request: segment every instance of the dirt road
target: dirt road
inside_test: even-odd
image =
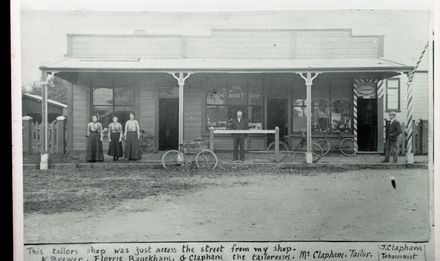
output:
[[[428,171],[424,169],[404,169],[402,170],[369,170],[347,171],[338,173],[314,172],[305,175],[284,173],[276,174],[260,173],[250,170],[244,175],[231,174],[211,176],[172,177],[185,183],[197,183],[196,189],[179,190],[179,193],[162,193],[143,196],[139,199],[122,200],[110,208],[102,208],[100,201],[87,202],[93,206],[82,210],[76,208],[70,212],[44,214],[40,211],[30,211],[25,214],[25,243],[98,242],[160,241],[171,240],[198,241],[203,240],[302,240],[407,241],[422,241],[428,239]],[[396,179],[397,188],[393,189],[390,180],[391,175]],[[40,197],[44,192],[33,191],[32,197]],[[128,187],[120,188],[116,186],[112,189],[131,189]],[[144,182],[141,178],[138,182]]]

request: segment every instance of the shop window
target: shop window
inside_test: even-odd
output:
[[[386,110],[389,111],[393,110],[396,111],[400,111],[400,79],[390,79],[386,80]]]
[[[207,123],[207,128],[224,129],[228,129],[238,110],[243,111],[243,117],[248,119],[249,128],[258,129],[262,129],[263,123],[263,91],[262,87],[254,86],[248,86],[247,81],[235,81],[229,86],[221,86],[214,88],[207,94],[206,99]]]
[[[125,123],[129,118],[129,113],[133,112],[135,99],[134,94],[134,90],[129,88],[121,88],[110,83],[106,82],[94,85],[92,96],[93,104],[92,114],[98,116],[98,120],[99,120],[105,129],[112,121],[113,116],[117,116],[121,124],[125,127]]]
[[[326,131],[335,132],[348,132],[352,130],[352,115],[353,115],[351,98],[352,94],[352,82],[348,80],[340,80],[336,79],[331,81],[326,80],[317,81],[312,87],[312,132],[322,132]],[[306,132],[306,103],[305,86],[294,89],[292,107],[292,128],[293,132]]]

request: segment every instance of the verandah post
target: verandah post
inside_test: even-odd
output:
[[[355,142],[354,143],[354,149],[357,153],[358,149],[358,143],[357,120],[357,105],[358,93],[358,89],[360,82],[359,78],[354,80],[353,91],[353,138]]]
[[[178,147],[180,151],[181,144],[183,144],[184,136],[184,99],[184,89],[185,81],[191,74],[192,73],[188,73],[180,72],[176,73],[172,72],[170,74],[177,80],[179,89],[179,122],[178,126],[179,132],[178,138],[179,142]]]
[[[417,62],[413,68],[408,74],[407,79],[407,134],[406,132],[407,138],[407,146],[406,161],[409,165],[414,163],[414,154],[413,139],[414,135],[413,130],[413,113],[412,102],[413,96],[412,91],[412,87],[411,87],[414,75],[418,67],[419,66],[424,55],[427,51],[429,46],[429,42],[428,42],[421,53]]]
[[[48,102],[47,104],[48,94],[47,87],[51,80],[54,76],[56,72],[51,73],[43,71],[42,74],[42,80],[46,80],[41,82],[42,88],[42,126],[43,130],[41,135],[42,143],[40,162],[40,170],[48,170],[49,152],[49,148],[48,144],[49,140],[48,109]]]
[[[42,83],[42,91],[41,89],[42,95],[42,126],[41,124],[42,130],[42,134],[40,138],[40,140],[42,144],[41,149],[40,166],[40,170],[47,170],[48,168],[48,126],[48,114],[47,93],[47,86],[48,82],[46,81]],[[44,78],[44,74],[43,72],[43,76]]]
[[[313,163],[312,144],[312,131],[311,127],[312,121],[312,113],[311,90],[313,82],[313,81],[319,74],[320,73],[312,72],[309,71],[305,73],[297,73],[305,80],[306,90],[306,138],[307,142],[306,163],[309,163],[307,164]]]
[[[412,78],[413,77],[409,76],[407,78],[407,111],[406,132],[406,163],[411,164],[415,163],[414,162],[413,145],[413,130],[412,117],[413,113],[412,108],[412,90],[411,86]]]

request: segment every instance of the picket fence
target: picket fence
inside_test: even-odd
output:
[[[37,154],[44,153],[44,135],[43,131],[44,131],[43,123],[33,122],[32,118],[28,116],[24,116],[22,121],[23,123],[23,152],[30,154]],[[66,143],[65,137],[66,131],[66,121],[64,116],[60,116],[55,120],[48,124],[48,153],[65,153]]]

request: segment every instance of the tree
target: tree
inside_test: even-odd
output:
[[[49,99],[66,104],[67,104],[67,89],[66,85],[62,83],[59,79],[55,78],[54,79],[53,84],[48,84],[47,90],[48,92],[48,99]],[[33,82],[30,91],[28,91],[28,93],[41,96],[41,92],[42,90],[40,82]]]

